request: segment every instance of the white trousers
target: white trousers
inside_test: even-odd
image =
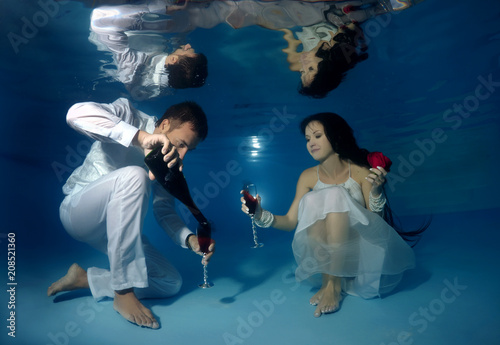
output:
[[[92,267],[87,272],[89,285],[94,298],[114,297],[114,291],[133,288],[137,298],[162,298],[174,295],[180,290],[182,279],[175,267],[152,246],[142,234],[142,228],[149,202],[150,182],[146,170],[136,165],[116,170],[89,184],[81,190],[66,197],[60,207],[60,217],[63,225],[68,233],[77,240],[85,242],[108,255],[110,270]]]

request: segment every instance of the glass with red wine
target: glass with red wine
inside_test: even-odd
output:
[[[201,222],[197,228],[197,235],[198,241],[200,248],[200,250],[203,254],[203,259],[209,252],[209,247],[211,243],[211,227],[210,223],[206,222]],[[207,264],[203,264],[203,282],[199,284],[199,288],[210,288],[214,284],[208,281]]]
[[[253,234],[254,244],[251,248],[261,248],[264,244],[258,242],[258,238],[254,218],[258,203],[257,196],[257,189],[255,185],[251,183],[248,183],[243,186],[242,192],[245,203],[249,210],[248,212],[252,220],[252,230]]]

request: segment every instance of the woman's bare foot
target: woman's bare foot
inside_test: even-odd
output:
[[[115,295],[113,308],[119,313],[127,320],[140,326],[147,327],[155,329],[160,328],[158,323],[152,314],[150,310],[142,305],[135,295],[132,289],[129,289],[121,291],[116,291]]]
[[[338,311],[340,307],[341,295],[341,278],[333,276],[328,275],[324,275],[323,284],[320,290],[312,297],[310,301],[312,305],[317,305],[314,314],[315,317],[319,317],[323,314],[332,313]],[[317,304],[313,304],[314,301]]]
[[[87,277],[87,272],[81,267],[75,263],[70,266],[67,272],[67,274],[55,282],[48,288],[47,293],[48,296],[53,296],[59,292],[70,291],[78,289],[89,288]]]
[[[310,301],[309,301],[311,305],[316,306],[317,306],[321,299],[323,295],[324,291],[324,287],[322,286],[321,288],[316,294],[311,297]]]

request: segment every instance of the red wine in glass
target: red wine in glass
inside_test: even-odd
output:
[[[200,223],[197,229],[197,234],[198,240],[200,247],[200,251],[205,254],[209,253],[209,248],[211,241],[211,227],[209,223],[207,222],[203,222],[205,223]]]
[[[244,196],[246,206],[249,208],[249,212],[248,212],[251,216],[255,215],[256,210],[258,202],[258,200],[253,196],[250,193],[246,188],[244,191],[243,189],[243,198]]]

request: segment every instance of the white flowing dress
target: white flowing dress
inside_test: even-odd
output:
[[[366,209],[361,187],[351,176],[349,165],[349,179],[342,184],[331,185],[321,182],[319,178],[313,190],[304,195],[299,204],[298,223],[292,245],[293,252],[298,265],[295,278],[299,281],[307,279],[318,282],[322,281],[320,272],[342,278],[342,290],[346,293],[364,298],[380,297],[395,288],[400,281],[404,271],[415,267],[415,259],[413,251],[394,229],[385,222],[382,217]]]

